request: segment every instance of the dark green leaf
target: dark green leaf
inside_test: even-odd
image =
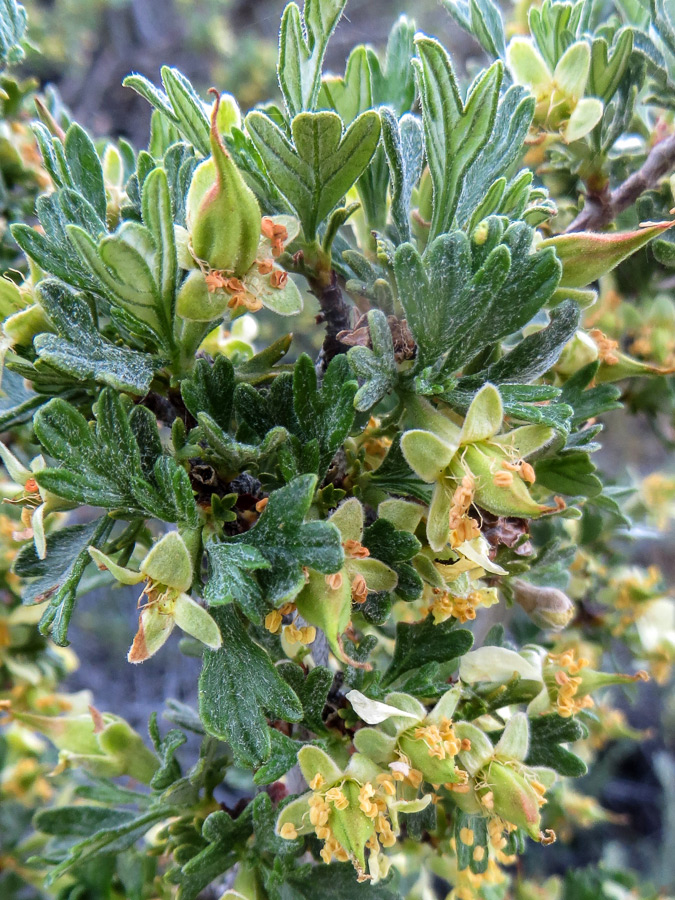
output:
[[[302,703],[303,709],[303,715],[302,724],[316,734],[321,735],[327,734],[328,730],[323,722],[323,713],[334,678],[333,673],[323,666],[316,666],[305,675],[301,667],[289,661],[284,661],[277,666],[281,675],[290,685]]]
[[[210,606],[224,605],[233,602],[237,603],[244,614],[256,624],[261,624],[268,608],[264,600],[261,589],[253,573],[257,570],[271,568],[270,562],[254,547],[248,544],[208,543],[207,548],[209,563],[209,574],[205,592],[205,598]]]
[[[115,345],[101,336],[96,325],[91,309],[84,296],[75,293],[60,281],[49,279],[39,283],[38,290],[41,304],[57,330],[59,334],[40,334],[35,337],[34,346],[40,359],[59,371],[82,381],[91,380],[143,397],[148,391],[155,371],[160,363],[147,354]]]
[[[211,613],[219,625],[224,643],[220,650],[206,652],[199,684],[200,716],[208,732],[215,737],[229,742],[239,764],[257,768],[270,758],[272,748],[265,712],[288,721],[299,721],[302,717],[302,706],[296,695],[281,677],[266,652],[250,638],[243,623],[233,606],[222,608],[214,608]]]
[[[591,461],[587,452],[579,451],[567,451],[556,456],[539,460],[535,465],[537,482],[557,494],[572,496],[594,497],[602,492],[602,481],[595,475],[596,467]]]
[[[102,167],[93,143],[84,130],[77,123],[73,123],[68,129],[65,136],[64,146],[65,154],[71,179],[71,186],[82,194],[93,207],[101,220],[105,222],[107,203]]]
[[[347,358],[342,354],[335,357],[328,366],[321,387],[318,389],[316,370],[309,356],[302,354],[296,362],[293,377],[293,405],[301,437],[308,441],[316,439],[320,449],[319,474],[322,478],[336,453],[342,446],[354,422],[354,398],[357,388],[356,382],[351,379]]]
[[[272,750],[270,760],[258,769],[253,780],[256,785],[266,785],[276,781],[284,775],[296,764],[298,751],[305,745],[302,741],[293,740],[276,729],[268,728]]]
[[[67,630],[73,610],[78,586],[86,567],[92,561],[86,549],[91,545],[101,547],[113,526],[112,520],[102,517],[86,525],[74,525],[54,532],[47,537],[47,551],[45,559],[39,559],[33,543],[25,545],[15,559],[14,570],[22,579],[31,579],[23,589],[22,599],[25,604],[38,604],[49,601],[40,621],[39,628],[43,634],[51,633],[52,640],[60,646],[68,645]]]
[[[502,77],[502,65],[498,62],[479,75],[469,89],[465,104],[461,99],[454,72],[448,55],[442,46],[434,39],[423,36],[415,40],[419,59],[415,61],[424,120],[426,153],[433,186],[433,213],[429,237],[430,241],[449,230],[453,223],[464,179],[467,171],[489,139],[493,129]]]
[[[342,566],[343,556],[340,534],[336,527],[325,521],[304,521],[311,505],[317,481],[316,476],[304,475],[295,479],[289,484],[271,493],[268,503],[255,525],[243,535],[234,538],[232,542],[255,546],[271,565],[270,570],[260,570],[258,578],[268,600],[277,605],[293,599],[304,586],[305,580],[302,567],[307,566],[325,574],[337,571]]]
[[[36,829],[45,833],[62,837],[88,837],[100,831],[115,828],[132,820],[135,814],[125,810],[110,809],[103,806],[90,806],[82,804],[71,806],[60,806],[56,808],[39,810],[36,814],[33,823]]]
[[[560,745],[564,743],[571,743],[584,738],[587,734],[586,728],[574,718],[563,718],[555,714],[536,717],[530,720],[530,746],[526,764],[534,766],[544,766],[552,768],[560,774],[567,777],[579,777],[587,773],[586,765],[578,756]]]
[[[231,420],[235,383],[234,370],[231,362],[225,355],[218,355],[212,364],[205,359],[198,359],[189,377],[181,381],[181,394],[186,407],[196,420],[200,412],[206,412],[221,429],[228,431]]]
[[[398,623],[396,629],[396,643],[392,661],[383,678],[383,685],[390,684],[407,671],[418,668],[430,662],[444,663],[456,659],[469,651],[473,643],[473,635],[465,629],[455,629],[455,620],[450,619],[435,626],[433,616],[428,616],[424,621],[412,624]]]

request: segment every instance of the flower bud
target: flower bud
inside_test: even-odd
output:
[[[193,254],[214,269],[224,271],[242,277],[255,261],[260,237],[261,213],[255,196],[246,183],[222,142],[218,129],[220,97],[216,95],[211,122],[211,158],[200,164],[194,173],[187,198],[187,223],[191,236]]]
[[[15,313],[5,320],[3,327],[4,335],[10,340],[12,345],[31,346],[34,336],[46,332],[53,332],[53,329],[40,305],[36,303]]]
[[[348,661],[341,646],[341,636],[349,624],[352,603],[350,582],[344,569],[339,574],[341,578],[332,578],[328,583],[324,575],[310,570],[307,584],[295,600],[299,613],[306,622],[322,630],[335,656],[344,661]]]
[[[575,613],[575,608],[573,603],[563,591],[550,587],[538,587],[516,578],[513,583],[514,598],[537,626],[558,631],[568,625]]]
[[[228,93],[222,93],[219,98],[219,102],[215,101],[216,109],[216,118],[218,130],[221,134],[231,135],[233,127],[241,128],[241,114],[239,106],[234,96]]]

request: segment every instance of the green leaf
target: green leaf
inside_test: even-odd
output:
[[[79,583],[86,567],[91,561],[88,551],[89,546],[100,547],[105,541],[114,523],[108,517],[102,517],[86,525],[75,525],[58,530],[47,536],[47,551],[45,559],[39,559],[33,543],[27,544],[19,551],[13,566],[14,572],[23,579],[29,579],[22,592],[22,601],[27,604],[38,604],[49,601],[38,626],[42,634],[50,634],[53,641],[60,646],[68,646],[67,631],[74,607]]]
[[[321,71],[328,41],[336,26],[346,5],[347,0],[306,0],[303,15],[295,3],[290,3],[285,7],[281,22],[279,44],[278,79],[290,117],[306,110],[314,109],[318,99],[321,82]]]
[[[137,322],[144,336],[148,329],[160,339],[164,330],[160,315],[161,303],[157,286],[152,273],[154,266],[152,239],[146,229],[136,223],[125,223],[117,233],[104,238],[99,244],[79,226],[67,225],[68,237],[86,266],[98,281],[97,290],[103,293],[122,309],[131,322]]]
[[[327,76],[322,81],[319,102],[321,107],[335,110],[346,124],[351,123],[360,113],[377,105],[373,92],[373,67],[380,65],[375,53],[371,48],[361,45],[352,50],[347,61],[344,78],[333,76]]]
[[[3,68],[8,65],[13,65],[22,61],[25,55],[22,45],[24,39],[27,23],[27,15],[24,6],[14,0],[1,0],[0,5],[0,64]]]
[[[293,599],[306,584],[302,566],[307,566],[321,573],[328,574],[339,570],[344,560],[340,534],[336,527],[324,521],[304,521],[311,505],[317,481],[316,475],[303,475],[270,494],[268,503],[255,525],[243,535],[233,538],[232,542],[255,546],[271,565],[271,569],[259,571],[258,579],[268,600],[277,606]]]
[[[93,142],[86,133],[77,123],[73,123],[65,134],[64,149],[71,181],[71,186],[80,192],[91,204],[102,221],[106,219],[107,202],[102,167]]]
[[[588,385],[596,378],[600,363],[596,361],[585,366],[568,379],[563,386],[560,399],[573,408],[573,424],[578,425],[605,412],[622,407],[619,401],[621,390],[612,384],[602,384],[589,388]]]
[[[180,729],[171,729],[162,740],[157,723],[157,714],[152,712],[148,726],[148,730],[156,752],[160,759],[160,765],[153,776],[150,785],[155,790],[164,791],[180,778],[181,772],[180,765],[175,757],[176,751],[187,742],[187,736]]]
[[[206,845],[179,870],[171,873],[168,880],[179,882],[177,900],[195,900],[201,892],[220,876],[234,865],[238,857],[237,851],[251,835],[253,829],[252,818],[252,803],[235,819],[223,810],[214,811],[204,820],[200,837]]]
[[[586,728],[574,718],[563,718],[555,714],[536,717],[530,720],[530,738],[529,753],[526,761],[526,765],[550,767],[565,777],[580,777],[586,774],[587,770],[586,764],[575,754],[561,745],[583,739],[587,734]]]
[[[313,866],[309,870],[292,872],[286,879],[284,886],[284,896],[291,900],[315,900],[318,895],[324,900],[357,900],[361,897],[365,900],[401,900],[401,896],[388,881],[381,881],[374,885],[357,882],[357,873],[350,863],[334,863],[329,866]]]
[[[201,412],[206,412],[221,429],[228,432],[231,422],[235,382],[234,369],[229,359],[223,355],[218,355],[212,363],[204,359],[197,359],[190,375],[181,382],[181,395],[188,410],[196,420]]]
[[[302,354],[295,364],[293,376],[293,406],[298,425],[298,435],[306,441],[316,439],[319,446],[319,474],[321,478],[337,452],[342,446],[351,429],[354,419],[354,400],[358,384],[350,378],[349,364],[345,355],[338,355],[330,363],[325,373],[321,387],[317,387],[317,375],[313,362],[307,354]]]
[[[221,630],[223,645],[219,651],[206,651],[199,683],[200,716],[208,732],[215,737],[229,742],[239,765],[258,767],[271,757],[272,746],[264,712],[290,722],[302,719],[302,706],[296,695],[281,677],[266,652],[251,640],[236,610],[231,607],[213,608],[212,613]]]
[[[244,469],[258,465],[284,443],[288,436],[286,430],[282,427],[272,428],[259,443],[251,444],[240,442],[233,438],[214,421],[208,413],[198,413],[199,432],[207,445],[204,449],[204,455],[227,469],[227,473],[233,475]]]
[[[91,309],[84,295],[77,294],[60,281],[50,279],[40,282],[37,288],[41,304],[59,334],[37,334],[33,343],[40,359],[54,368],[81,381],[91,380],[138,396],[146,396],[159,363],[149,355],[114,344],[100,335]]]
[[[409,602],[418,598],[423,591],[423,582],[416,570],[409,562],[417,553],[421,547],[419,541],[407,531],[397,530],[391,522],[381,517],[365,529],[361,543],[369,549],[372,557],[383,562],[398,574],[398,583],[395,591],[396,595]]]
[[[274,728],[270,728],[269,732],[272,748],[270,760],[258,769],[253,780],[256,785],[266,785],[278,780],[296,764],[298,752],[305,744],[301,741],[293,740]]]
[[[268,608],[264,601],[261,589],[252,573],[261,569],[271,569],[271,564],[255,547],[246,544],[210,543],[206,547],[209,560],[209,574],[205,591],[205,598],[210,606],[217,606],[235,602],[246,616],[255,623],[260,625]]]
[[[35,410],[47,402],[47,398],[30,390],[22,377],[11,371],[5,371],[2,377],[2,387],[0,391],[0,428],[4,431],[26,422],[33,418]]]
[[[88,837],[100,831],[115,828],[128,822],[134,818],[134,813],[126,810],[111,809],[101,806],[92,806],[82,804],[70,806],[66,805],[51,809],[38,810],[33,820],[36,830],[52,835],[63,837]]]
[[[368,314],[368,325],[372,348],[361,346],[352,347],[347,354],[348,361],[354,373],[363,383],[356,393],[353,402],[356,409],[363,412],[372,408],[394,388],[398,380],[398,372],[394,352],[393,340],[387,319],[381,310],[370,310]]]
[[[633,31],[629,28],[622,28],[615,34],[612,48],[610,52],[607,40],[603,37],[595,37],[591,46],[591,63],[588,82],[588,94],[600,98],[606,102],[614,95],[629,65],[633,48]]]
[[[316,666],[305,675],[302,668],[296,664],[289,661],[283,661],[277,667],[281,675],[290,685],[302,703],[303,711],[302,724],[317,735],[325,735],[330,733],[323,720],[323,712],[328,700],[329,693],[333,684],[334,676],[330,670],[323,666]]]
[[[290,203],[300,220],[306,241],[315,239],[317,229],[368,166],[378,144],[380,133],[380,121],[377,112],[371,111],[362,113],[344,133],[341,118],[333,112],[301,113],[291,121],[292,143],[273,120],[261,112],[255,110],[247,116],[246,125],[274,184]]]
[[[507,176],[521,157],[534,113],[535,101],[526,89],[519,86],[512,86],[500,97],[490,138],[469,168],[463,181],[461,193],[457,208],[457,221],[464,226],[468,221],[473,225],[478,224],[477,208],[482,219],[487,212],[480,212],[481,201],[485,198],[491,185],[502,176]]]
[[[383,144],[390,171],[391,213],[400,241],[411,241],[410,210],[412,192],[421,175],[424,157],[424,134],[418,118],[410,114],[404,115],[399,122],[389,108],[383,107],[380,111]]]
[[[101,857],[120,854],[132,846],[149,831],[158,822],[174,815],[178,812],[178,808],[165,805],[158,805],[149,811],[139,816],[135,816],[114,826],[97,831],[69,847],[65,859],[50,870],[44,882],[48,887],[60,878],[76,865],[80,866],[96,860],[100,865]]]
[[[210,151],[209,135],[210,125],[203,103],[188,80],[178,69],[166,66],[161,69],[162,80],[177,119],[177,126],[191,144],[204,156],[208,156]]]
[[[58,468],[46,468],[37,475],[39,484],[52,492],[69,500],[112,508],[121,507],[137,508],[132,485],[133,476],[140,467],[140,455],[118,396],[106,388],[99,401],[96,431],[91,430],[83,416],[65,401],[55,398],[38,412],[34,420],[35,433],[48,454],[65,465]]]
[[[169,127],[170,133],[176,129],[204,156],[208,156],[210,152],[209,132],[210,124],[204,105],[189,81],[179,70],[164,65],[161,70],[162,81],[166,92],[156,87],[146,77],[136,74],[128,75],[123,81],[123,85],[135,91],[152,105],[164,119]]]
[[[454,629],[456,621],[451,619],[434,626],[433,616],[428,616],[424,621],[412,624],[399,622],[396,627],[396,640],[394,653],[391,663],[382,680],[383,687],[389,685],[406,672],[432,662],[445,663],[457,659],[470,650],[473,643],[473,635],[465,629]]]
[[[167,522],[182,522],[194,528],[199,520],[188,475],[171,457],[162,457],[156,460],[150,481],[144,475],[144,461],[127,413],[119,396],[107,387],[101,393],[95,406],[96,428],[90,428],[85,418],[64,400],[56,398],[40,409],[34,419],[35,434],[49,455],[63,464],[59,467],[43,469],[35,475],[40,485],[58,496],[73,502],[155,516]]]
[[[106,233],[105,225],[87,200],[67,187],[51,194],[39,197],[36,203],[36,211],[44,234],[24,224],[12,225],[12,235],[24,252],[46,272],[62,279],[67,283],[83,290],[96,291],[100,289],[99,283],[83,263],[67,235],[67,227],[72,224],[80,227],[94,240]]]
[[[489,381],[496,384],[521,382],[525,384],[532,382],[547,372],[556,362],[565,346],[575,333],[579,322],[579,309],[572,301],[567,301],[551,312],[548,326],[527,336],[500,360],[490,365],[478,375],[460,379],[457,386],[458,392],[471,386],[482,384]]]
[[[491,58],[498,57],[504,58],[506,53],[504,27],[502,17],[498,6],[490,0],[443,0],[443,4],[460,26],[474,36]]]
[[[537,482],[557,494],[572,496],[597,497],[602,491],[602,483],[595,473],[596,469],[587,452],[579,451],[567,451],[554,457],[539,460],[535,466],[537,477]]]
[[[160,305],[158,313],[164,332],[167,334],[173,320],[178,268],[171,197],[166,173],[163,168],[157,167],[147,176],[143,184],[142,197],[142,210],[143,222],[151,235],[157,255],[154,261],[153,276],[157,283]]]
[[[416,38],[418,58],[415,62],[424,120],[426,153],[433,187],[433,211],[429,239],[432,240],[450,229],[454,219],[465,174],[489,139],[494,123],[503,71],[501,63],[496,62],[476,79],[469,89],[465,103],[462,102],[451,62],[444,48],[436,41],[427,37]]]
[[[502,235],[499,219],[488,219],[488,237],[485,244],[472,244],[463,232],[455,231],[437,238],[428,248],[423,260],[412,244],[402,244],[396,251],[394,265],[397,284],[409,326],[418,345],[415,372],[435,363],[447,372],[454,371],[485,347],[522,328],[548,300],[557,286],[561,265],[551,251],[545,258],[531,252],[533,230],[521,222],[510,225]]]

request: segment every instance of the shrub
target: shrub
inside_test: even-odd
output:
[[[667,295],[675,137],[669,134],[675,37],[668,9],[620,4],[602,20],[586,0],[519,9],[510,41],[492,0],[448,1],[449,11],[494,60],[464,89],[444,47],[402,17],[393,27],[385,55],[359,45],[340,77],[322,74],[323,56],[346,0],[308,0],[303,13],[291,2],[282,16],[278,71],[282,101],[242,114],[231,94],[201,98],[178,70],[164,67],[161,87],[134,73],[125,82],[154,106],[150,146],[136,153],[125,141],[94,143],[83,128],[43,113],[34,130],[50,188],[35,204],[39,227],[17,222],[11,232],[30,264],[26,280],[5,283],[3,431],[9,508],[1,523],[5,609],[0,626],[1,701],[9,724],[1,743],[5,810],[36,809],[30,838],[7,840],[10,893],[28,884],[59,897],[194,900],[206,889],[225,898],[295,900],[324,891],[332,898],[426,896],[434,879],[459,900],[468,898],[617,896],[636,882],[609,870],[570,873],[565,882],[512,880],[508,870],[531,842],[547,845],[610,814],[571,787],[608,740],[640,737],[612,706],[612,686],[667,679],[673,651],[673,604],[659,571],[625,567],[618,548],[633,519],[667,525],[674,484],[656,472],[641,486],[601,474],[592,461],[608,410],[644,411],[661,427],[672,410],[673,308]],[[168,700],[169,731],[149,721],[152,750],[123,718],[54,691],[73,658],[63,649],[83,592],[133,585],[140,615],[127,660],[137,665],[157,653],[202,656],[198,710]],[[23,38],[22,7],[4,0],[1,36],[9,61]],[[293,321],[305,324],[305,347],[320,346],[317,357],[294,353]],[[201,750],[187,770],[181,750],[189,732],[201,736]],[[59,753],[53,783],[44,778],[54,761],[38,733]],[[7,812],[19,836],[27,817]],[[627,671],[609,670],[617,648]],[[317,301],[320,314],[293,319]],[[164,646],[177,625],[181,644]]]

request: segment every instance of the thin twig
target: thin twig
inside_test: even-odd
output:
[[[643,166],[612,192],[602,196],[587,198],[584,208],[566,230],[567,233],[581,231],[598,230],[608,225],[625,209],[632,205],[644,191],[652,187],[675,166],[675,135],[670,135],[652,148]]]

